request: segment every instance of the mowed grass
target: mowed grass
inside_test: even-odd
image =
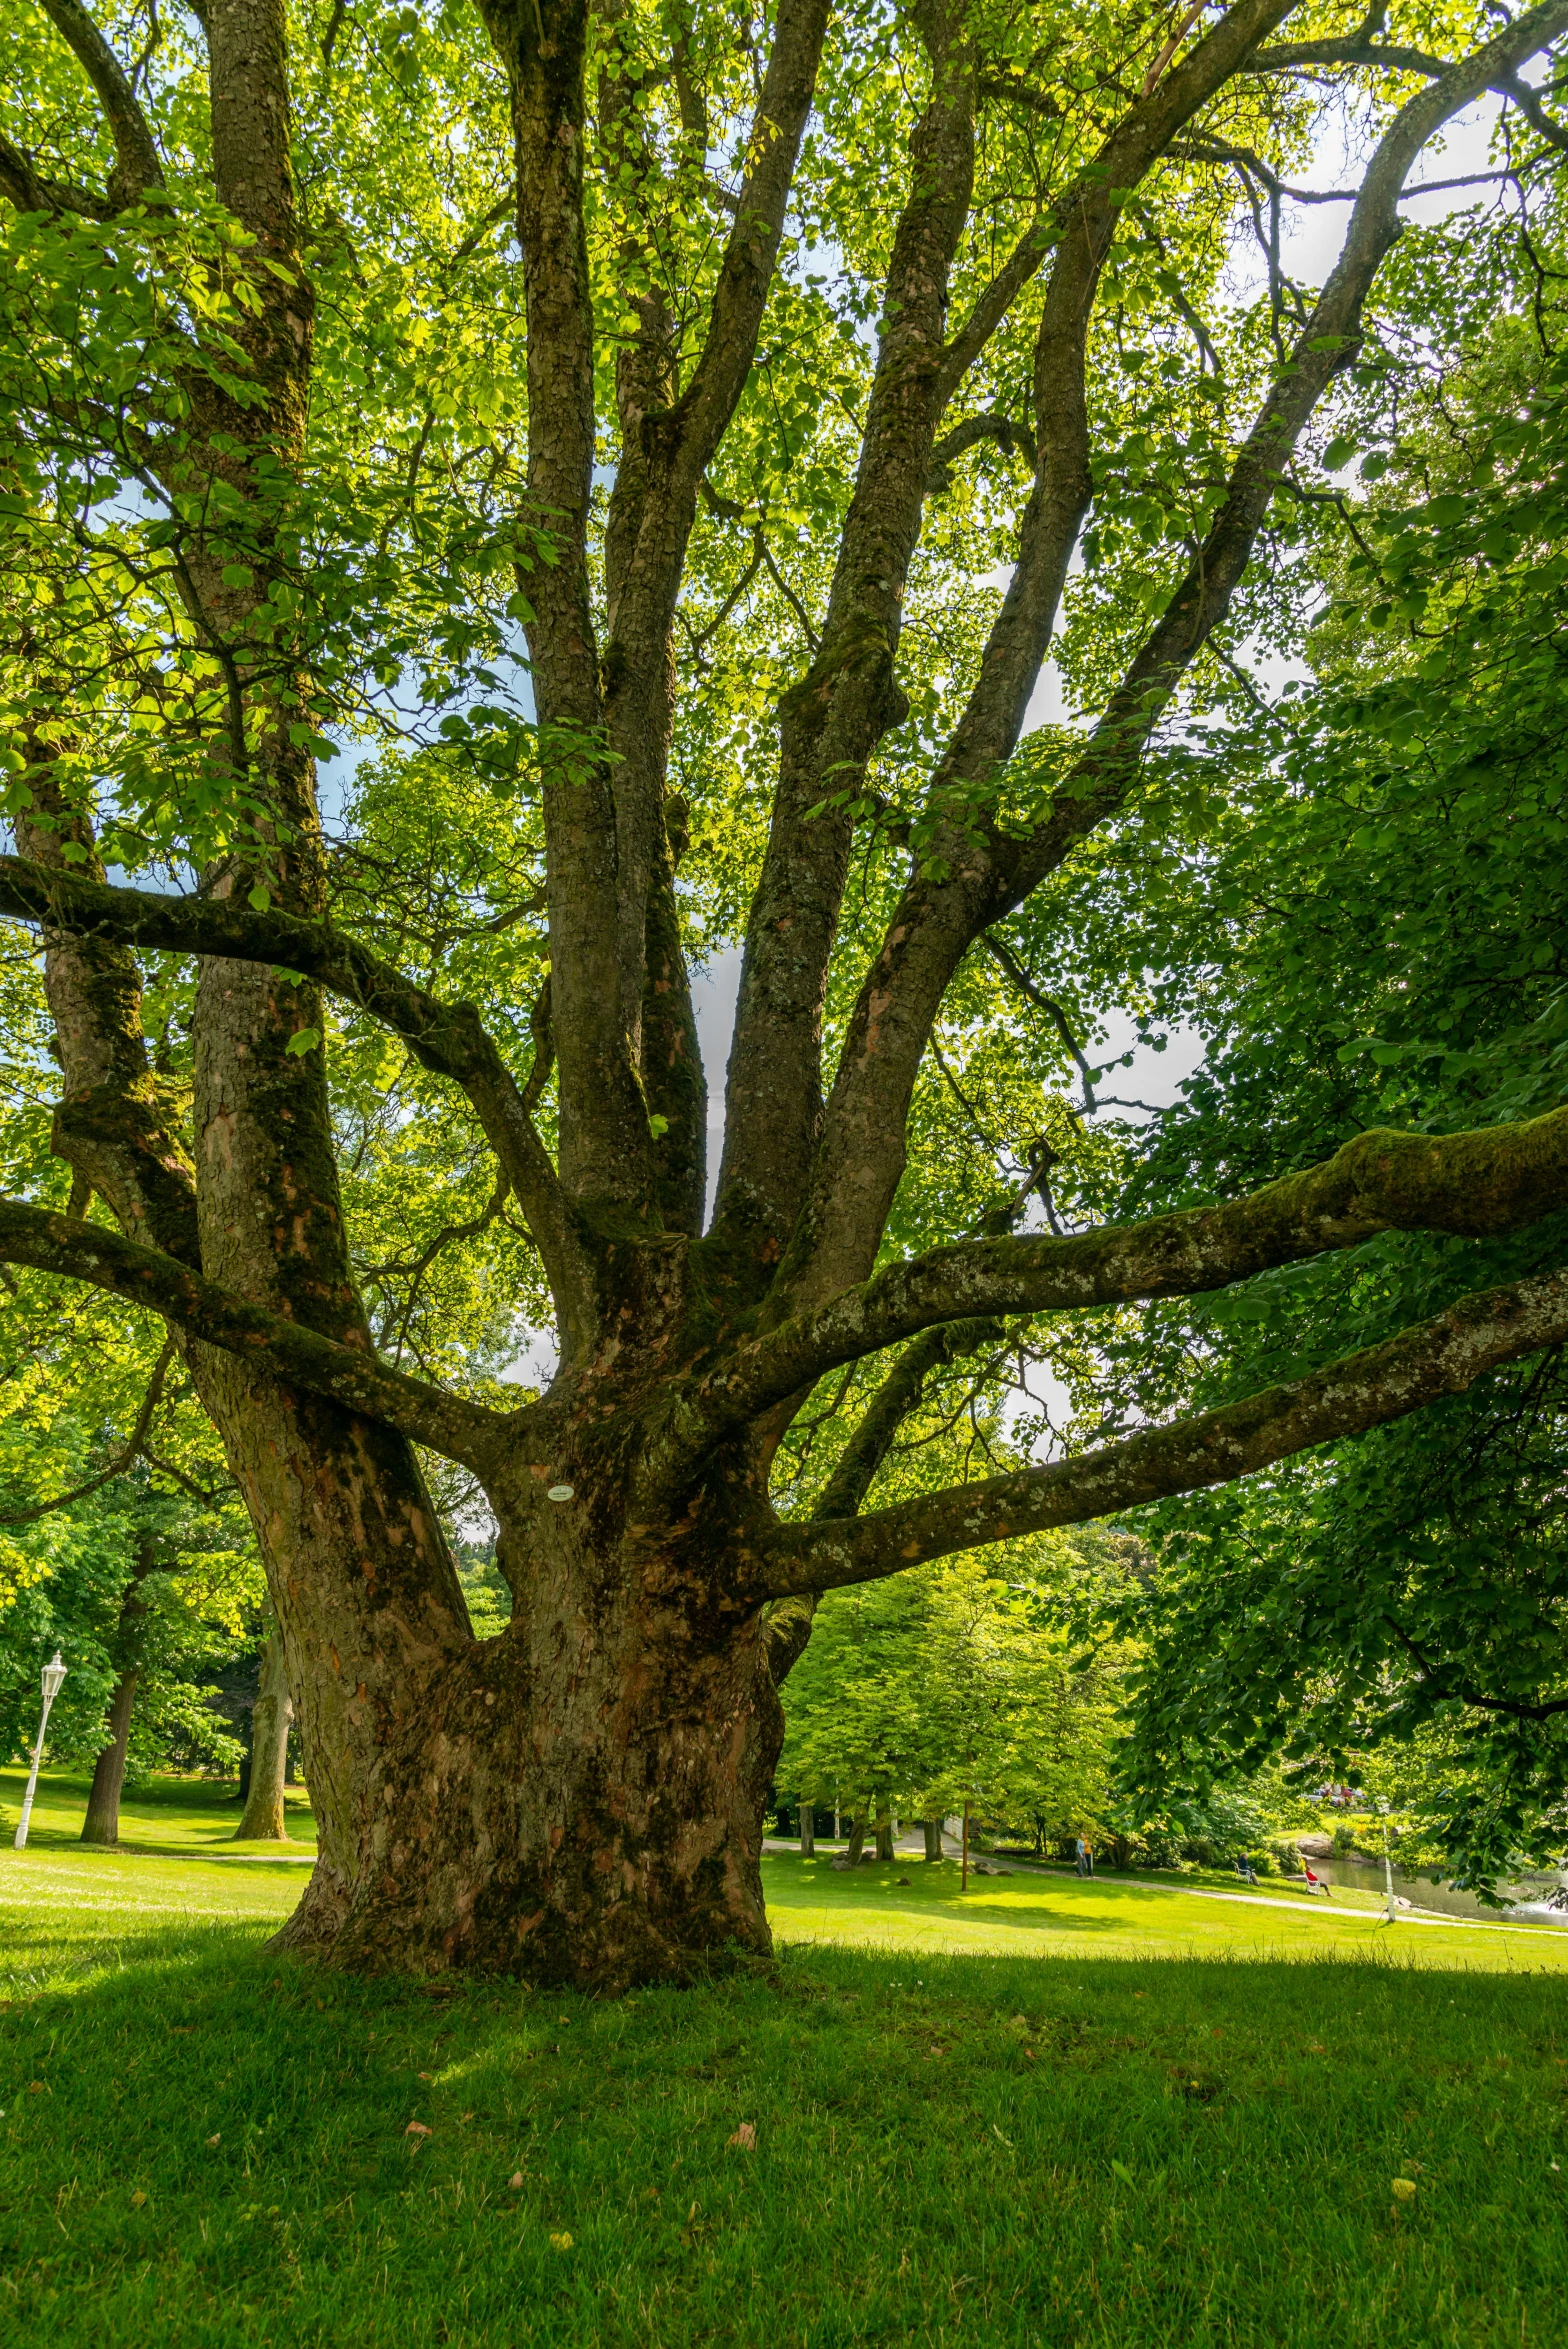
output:
[[[0,1860],[0,2340],[110,2349],[231,2344],[681,2349],[707,2343],[847,2349],[849,2344],[1037,2345],[1527,2345],[1555,2331],[1568,2274],[1568,1995],[1551,1935],[1394,1927],[1052,1879],[987,1879],[960,1899],[949,1868],[865,1869],[848,1878],[782,1856],[765,1863],[781,1957],[776,1968],[618,2000],[336,1979],[269,1956],[261,1944],[299,1892],[293,1870],[40,1849]]]
[[[1164,1885],[1107,1873],[1082,1883],[1067,1869],[972,1878],[963,1893],[957,1864],[930,1866],[918,1859],[838,1873],[828,1860],[769,1853],[763,1864],[775,1937],[784,1942],[848,1942],[896,1954],[960,1950],[998,1956],[1045,1956],[1396,1957],[1399,1962],[1470,1969],[1568,1969],[1568,1927],[1428,1924],[1407,1917],[1390,1929],[1374,1896],[1357,1889],[1308,1903],[1298,1886],[1264,1887],[1239,1898],[1218,1874]]]
[[[316,1846],[315,1823],[303,1788],[285,1796],[286,1844],[237,1842],[234,1834],[243,1813],[232,1786],[191,1777],[160,1776],[125,1793],[120,1810],[120,1847],[131,1852],[179,1854],[202,1852],[214,1857],[279,1856],[313,1858]],[[65,1771],[43,1770],[40,1777],[29,1829],[29,1848],[60,1849],[79,1846],[91,1777]],[[0,1829],[9,1848],[25,1790],[25,1770],[0,1770]]]

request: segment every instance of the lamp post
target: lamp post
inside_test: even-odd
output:
[[[1397,1916],[1392,1878],[1388,1821],[1389,1803],[1385,1798],[1378,1798],[1376,1806],[1382,1821],[1386,1898],[1386,1921],[1390,1923],[1397,1921]]]
[[[52,1660],[44,1666],[41,1674],[42,1708],[38,1734],[13,1847],[19,1851],[25,1849],[49,1713],[67,1671],[57,1650]]]

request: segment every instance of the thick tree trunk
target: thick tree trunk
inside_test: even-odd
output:
[[[814,1830],[815,1813],[812,1801],[802,1798],[800,1804],[800,1851],[802,1856],[813,1857],[815,1849]]]
[[[236,1832],[236,1840],[287,1840],[284,1797],[287,1744],[293,1710],[287,1684],[282,1636],[274,1630],[263,1651],[259,1689],[253,1714],[249,1785],[244,1813]]]
[[[359,1972],[466,1970],[615,1992],[637,1982],[689,1980],[736,1958],[771,1954],[759,1867],[764,1818],[783,1735],[761,1611],[725,1612],[672,1560],[647,1576],[628,1575],[625,1553],[595,1551],[587,1508],[549,1503],[540,1493],[540,1538],[531,1542],[503,1521],[499,1552],[514,1589],[514,1616],[501,1636],[467,1646],[424,1678],[420,1700],[380,1714],[378,1760],[343,1786],[340,1827],[349,1831],[332,1898],[312,1888],[278,1943]],[[341,1718],[354,1735],[366,1699],[342,1688],[330,1639],[289,1645],[296,1695],[307,1723]],[[306,1748],[313,1781],[325,1761],[319,1729]]]
[[[894,1859],[894,1831],[891,1813],[885,1809],[879,1809],[876,1820],[875,1850],[877,1861],[890,1862]]]
[[[84,1843],[112,1847],[119,1842],[119,1816],[132,1714],[138,1675],[134,1668],[123,1671],[111,1701],[108,1723],[111,1740],[97,1756],[81,1838]]]
[[[925,1847],[925,1858],[927,1862],[941,1861],[944,1856],[942,1838],[942,1820],[928,1818],[921,1822]]]

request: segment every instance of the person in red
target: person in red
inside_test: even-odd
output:
[[[1315,1874],[1311,1867],[1310,1862],[1304,1861],[1306,1885],[1309,1895],[1321,1891],[1325,1897],[1331,1897],[1330,1888],[1327,1882]]]

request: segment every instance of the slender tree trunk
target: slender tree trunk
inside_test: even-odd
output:
[[[924,1837],[926,1862],[935,1862],[943,1859],[942,1824],[940,1818],[932,1819],[928,1818],[921,1822]]]
[[[848,1835],[846,1849],[832,1864],[837,1869],[849,1870],[859,1865],[862,1858],[867,1821],[864,1813],[857,1813],[848,1819]]]
[[[251,1780],[254,1745],[254,1700],[244,1716],[243,1729],[244,1751],[240,1762],[237,1794],[232,1799],[243,1809],[248,1800]]]
[[[131,1720],[138,1675],[134,1668],[123,1671],[116,1686],[109,1711],[110,1741],[97,1757],[81,1838],[84,1843],[106,1846],[119,1844],[119,1815]]]
[[[141,1593],[141,1583],[154,1566],[156,1555],[150,1535],[141,1537],[133,1577],[123,1597],[114,1646],[120,1672],[109,1711],[109,1742],[97,1757],[81,1838],[83,1843],[112,1847],[119,1842],[119,1815],[138,1672],[139,1627],[148,1610]]]
[[[875,1836],[875,1853],[878,1861],[891,1862],[894,1857],[894,1832],[891,1814],[886,1808],[880,1808],[877,1813]]]
[[[293,1710],[286,1679],[282,1635],[274,1630],[263,1651],[259,1689],[252,1717],[252,1744],[249,1787],[244,1811],[235,1840],[287,1841],[284,1794],[287,1743]]]
[[[814,1829],[814,1805],[810,1800],[802,1798],[800,1804],[800,1851],[802,1856],[813,1857],[815,1852]]]

